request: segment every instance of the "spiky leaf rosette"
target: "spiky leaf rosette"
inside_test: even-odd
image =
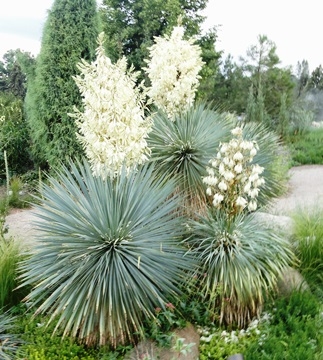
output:
[[[240,214],[232,219],[222,212],[213,210],[197,221],[192,221],[190,225],[191,235],[186,242],[190,247],[192,253],[199,263],[201,301],[208,302],[211,313],[215,314],[214,319],[219,319],[221,323],[232,324],[244,327],[255,316],[260,315],[265,295],[276,286],[277,279],[282,271],[293,259],[293,253],[287,240],[270,231],[265,230],[253,219],[252,215],[247,216]]]
[[[174,186],[171,180],[167,181],[161,186],[162,180],[154,180],[151,167],[146,166],[129,173],[125,170],[114,180],[93,176],[89,164],[78,165],[71,164],[71,171],[64,166],[43,188],[44,199],[41,205],[37,205],[38,228],[41,233],[38,244],[33,255],[22,264],[23,283],[34,285],[33,291],[25,299],[38,307],[36,314],[49,312],[51,316],[50,321],[58,317],[57,327],[63,327],[65,335],[70,334],[89,345],[110,343],[114,346],[133,340],[135,332],[139,333],[144,319],[155,317],[155,307],[164,308],[169,295],[177,295],[177,284],[182,278],[182,273],[189,265],[183,256],[184,252],[178,240],[181,234],[181,218],[176,216],[179,205],[179,199],[173,196]]]
[[[155,114],[153,120],[153,126],[148,138],[148,145],[151,149],[151,161],[156,163],[155,169],[159,176],[166,174],[170,177],[175,179],[177,187],[187,196],[190,202],[193,200],[195,204],[200,200],[205,203],[205,185],[203,184],[202,177],[207,175],[206,170],[209,160],[213,157],[217,147],[222,140],[230,135],[230,123],[225,116],[210,107],[203,104],[196,104],[191,109],[176,116],[173,121],[169,121],[167,114],[160,111]]]

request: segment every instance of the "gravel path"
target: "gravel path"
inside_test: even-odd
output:
[[[288,184],[288,192],[283,196],[274,201],[272,207],[268,209],[268,212],[275,215],[289,215],[294,211],[301,209],[309,209],[319,207],[323,207],[323,165],[304,165],[306,166],[301,166],[290,169],[290,178]]]
[[[276,215],[289,215],[295,210],[302,208],[323,207],[323,165],[311,165],[307,166],[303,166],[295,167],[290,170],[290,179],[288,185],[289,190],[285,195],[275,200],[272,205],[267,211],[271,214]],[[25,210],[16,210],[7,216],[6,223],[9,228],[8,236],[12,236],[24,245],[31,246],[34,244],[34,237],[37,232],[33,223],[35,221],[36,217],[33,209],[29,209]]]

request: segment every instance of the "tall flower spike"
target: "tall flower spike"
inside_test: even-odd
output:
[[[84,60],[77,66],[82,74],[73,77],[81,93],[85,111],[81,112],[74,107],[74,114],[69,115],[75,118],[79,129],[79,138],[85,150],[86,155],[89,160],[94,176],[113,177],[119,174],[123,165],[128,169],[147,160],[149,154],[146,139],[151,126],[150,118],[145,118],[143,101],[146,94],[140,87],[136,87],[137,76],[131,68],[128,72],[126,58],[120,59],[116,64],[112,64],[110,58],[105,55],[103,44],[105,35],[101,33],[98,37],[98,47],[96,51],[97,57],[94,62],[88,63]]]
[[[264,169],[257,164],[250,164],[257,152],[258,147],[255,142],[247,141],[243,139],[243,133],[242,128],[237,127],[231,131],[233,138],[227,143],[220,144],[219,150],[215,159],[210,160],[210,166],[206,168],[208,176],[204,177],[203,182],[207,185],[206,194],[212,197],[212,205],[227,212],[229,216],[234,216],[240,213],[246,209],[249,211],[254,211],[258,208],[256,199],[259,193],[259,187],[263,185],[265,181],[260,175]]]
[[[151,82],[151,86],[148,91],[148,94],[157,107],[166,112],[169,118],[173,120],[176,114],[189,108],[193,105],[196,91],[198,86],[200,77],[198,74],[202,67],[201,50],[199,46],[193,44],[194,39],[184,40],[184,27],[180,25],[174,28],[170,36],[160,37],[155,37],[155,44],[150,47],[150,60],[145,60],[148,64],[145,70]]]

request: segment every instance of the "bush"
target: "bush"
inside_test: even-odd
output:
[[[71,164],[71,172],[65,166],[56,174],[56,178],[48,178],[49,184],[44,184],[42,194],[44,198],[41,205],[36,205],[41,220],[37,224],[42,234],[36,253],[23,263],[22,269],[24,284],[36,285],[26,300],[38,306],[36,313],[51,313],[50,323],[58,316],[57,326],[64,329],[63,335],[71,334],[89,345],[110,343],[114,346],[134,340],[134,332],[140,333],[144,319],[154,318],[156,306],[164,309],[170,295],[175,296],[178,291],[178,282],[182,280],[183,271],[192,266],[184,256],[185,251],[179,244],[182,220],[177,214],[180,205],[179,198],[174,195],[174,181],[162,179],[156,180],[152,177],[153,169],[147,166],[132,172],[127,176],[125,172],[113,180],[93,177],[89,164],[85,163],[79,166]]]
[[[312,129],[306,133],[300,134],[290,135],[287,139],[287,143],[291,150],[292,159],[295,166],[296,165],[319,164],[323,164],[323,129]]]
[[[21,174],[28,170],[32,165],[29,152],[30,148],[27,123],[23,116],[23,101],[11,95],[5,94],[0,94],[0,164],[1,162],[0,171],[0,178],[5,180],[5,174],[4,151],[7,153],[8,164],[10,172],[14,174]]]
[[[245,353],[245,357],[251,360],[274,359],[278,360],[282,359],[287,360],[322,359],[323,339],[322,327],[323,325],[322,317],[319,313],[320,309],[320,304],[316,298],[308,292],[294,292],[290,297],[282,298],[276,300],[272,309],[273,318],[265,331],[265,336],[258,341],[251,343],[248,347]]]

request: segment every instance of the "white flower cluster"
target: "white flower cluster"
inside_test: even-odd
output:
[[[140,92],[140,87],[136,88],[136,81],[137,75],[131,70],[127,72],[127,63],[124,57],[115,64],[105,55],[103,44],[103,33],[98,37],[97,59],[90,64],[83,60],[77,65],[82,74],[74,77],[83,99],[84,111],[80,112],[75,108],[75,113],[69,115],[75,118],[80,132],[79,137],[83,145],[95,176],[110,177],[116,176],[124,165],[128,169],[133,166],[146,161],[149,154],[149,150],[145,139],[151,127],[151,122],[149,118],[145,118],[143,102],[145,94]]]
[[[204,177],[203,182],[207,185],[206,194],[213,197],[213,204],[215,207],[225,209],[229,214],[233,215],[239,213],[247,207],[249,211],[255,211],[257,208],[257,198],[259,191],[259,187],[263,185],[265,181],[260,175],[264,169],[257,164],[250,164],[257,153],[258,145],[254,142],[244,140],[242,134],[242,128],[237,127],[231,131],[233,138],[227,143],[222,143],[215,159],[210,160],[211,167],[207,168],[208,176]]]
[[[200,46],[194,45],[192,39],[186,40],[183,39],[185,29],[181,26],[176,26],[173,30],[170,36],[160,37],[155,37],[155,44],[150,47],[150,60],[145,61],[149,64],[145,70],[151,82],[151,86],[148,91],[148,95],[153,101],[157,107],[165,111],[170,119],[173,119],[174,115],[182,111],[186,110],[193,105],[195,95],[199,82],[199,72],[203,65]]]
[[[238,343],[242,338],[251,337],[259,337],[260,341],[264,341],[266,334],[261,332],[259,329],[259,325],[260,327],[265,323],[269,324],[272,318],[272,314],[264,312],[259,319],[255,319],[251,321],[246,329],[228,331],[215,328],[205,327],[198,327],[198,331],[201,336],[200,339],[201,342],[209,343],[213,337],[216,337],[218,341],[221,340],[225,343]]]

